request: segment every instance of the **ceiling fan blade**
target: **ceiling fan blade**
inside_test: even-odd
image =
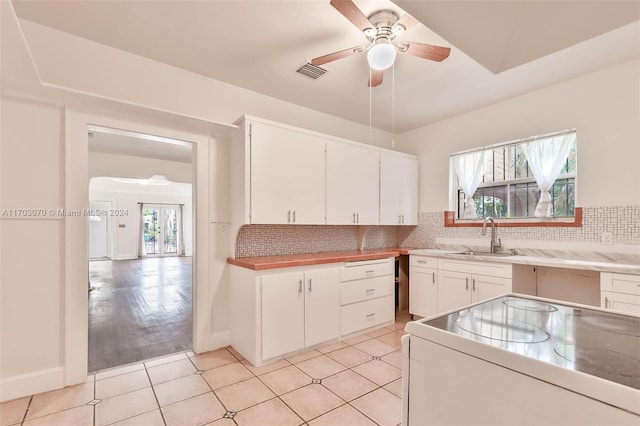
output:
[[[350,0],[331,0],[329,3],[359,29],[363,31],[369,28],[373,28],[372,24],[356,5]]]
[[[370,72],[370,78],[368,82],[368,87],[376,87],[380,85],[382,83],[384,74],[382,70],[375,70],[371,69]]]
[[[418,57],[435,61],[440,62],[448,57],[450,53],[450,48],[414,42],[405,42],[404,44],[408,45],[407,49],[401,52]]]
[[[311,60],[311,64],[318,66],[340,59],[347,57],[360,52],[360,47],[351,48],[335,52],[322,56],[315,58]]]
[[[394,27],[398,26],[402,26],[406,32],[407,29],[408,30],[418,23],[418,22],[414,17],[407,13],[405,13],[405,14],[394,26]]]

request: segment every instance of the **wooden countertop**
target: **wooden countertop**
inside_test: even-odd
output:
[[[226,263],[254,270],[262,270],[300,266],[305,266],[332,263],[369,260],[393,257],[403,254],[407,254],[411,248],[396,247],[391,248],[345,251],[335,252],[309,253],[286,255],[237,258],[228,258]]]

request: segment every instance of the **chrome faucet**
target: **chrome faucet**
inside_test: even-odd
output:
[[[491,217],[486,217],[483,223],[482,236],[486,235],[486,229],[488,220],[491,222],[491,238],[490,253],[496,253],[502,248],[501,239],[498,239],[498,242],[496,242],[495,223],[494,219]]]

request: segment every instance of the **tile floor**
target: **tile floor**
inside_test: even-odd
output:
[[[92,374],[86,383],[11,401],[0,404],[0,426],[18,425],[134,425],[138,426],[173,425],[210,425],[221,426],[244,425],[313,426],[344,425],[395,426],[401,422],[401,363],[400,340],[408,316],[402,316],[392,325],[336,343],[329,344],[258,368],[252,366],[230,347],[198,355],[188,352]]]

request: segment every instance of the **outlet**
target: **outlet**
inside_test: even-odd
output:
[[[610,232],[603,232],[601,235],[601,243],[605,245],[612,245],[613,243],[613,234]]]

